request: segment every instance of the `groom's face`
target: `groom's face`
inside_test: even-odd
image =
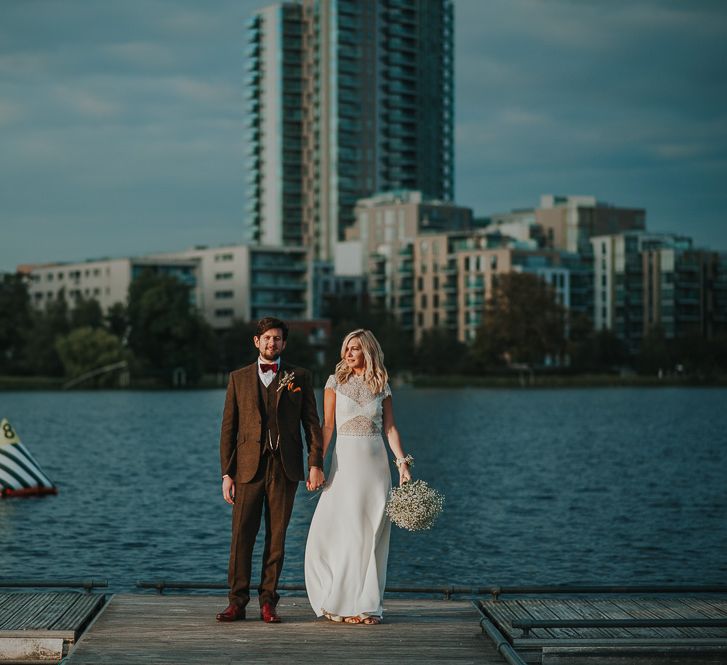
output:
[[[286,343],[283,338],[283,331],[279,328],[273,328],[263,333],[260,337],[254,336],[254,343],[262,358],[269,361],[276,361],[284,350]]]

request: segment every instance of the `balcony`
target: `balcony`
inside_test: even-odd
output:
[[[262,259],[253,259],[251,270],[254,273],[258,271],[263,272],[276,272],[278,273],[301,272],[305,273],[307,270],[307,266],[305,262],[288,260],[274,261]]]

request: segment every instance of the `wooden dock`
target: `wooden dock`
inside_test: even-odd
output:
[[[283,596],[279,607],[284,623],[270,626],[260,621],[253,600],[246,622],[216,623],[215,614],[227,604],[223,595],[118,594],[105,603],[103,595],[74,592],[46,593],[0,593],[0,663],[56,663],[63,656],[62,665],[213,665],[301,663],[305,665],[386,664],[496,665],[521,662],[548,665],[641,665],[692,664],[727,665],[727,595],[589,595],[503,598],[474,601],[386,598],[384,624],[377,626],[338,624],[315,618],[305,597]],[[502,635],[501,654],[480,628],[481,618],[495,640]],[[604,625],[578,625],[584,622],[608,623]],[[671,625],[692,621],[702,625]],[[643,627],[643,620],[658,624]],[[541,621],[552,625],[532,626]]]
[[[727,665],[727,625],[684,626],[668,625],[688,622],[722,624],[727,620],[727,597],[704,594],[699,596],[667,595],[661,594],[657,596],[571,597],[526,598],[489,600],[480,602],[482,610],[525,662],[546,665],[621,665],[683,663]],[[519,621],[541,621],[560,624],[560,626],[530,628],[527,633],[512,625]],[[579,622],[611,624],[606,627],[578,627]],[[642,622],[662,624],[657,626],[634,626]]]
[[[65,592],[31,593],[23,592],[0,593],[0,662],[58,662],[75,643],[80,634],[92,619],[102,608],[105,600],[103,595],[69,591]]]
[[[114,596],[68,657],[63,661],[63,665],[180,665],[190,663],[209,665],[259,664],[346,665],[425,664],[452,665],[501,665],[505,662],[481,632],[478,612],[471,601],[424,600],[385,600],[385,624],[375,626],[338,624],[315,618],[305,597],[282,597],[278,607],[284,622],[278,625],[263,624],[256,613],[255,599],[251,602],[247,620],[227,624],[215,622],[215,614],[226,606],[225,596],[123,594]]]

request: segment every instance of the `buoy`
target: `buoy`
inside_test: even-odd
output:
[[[57,493],[57,489],[22,443],[17,434],[6,418],[0,421],[0,497],[26,497]]]

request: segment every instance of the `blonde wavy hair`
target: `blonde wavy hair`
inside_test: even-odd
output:
[[[383,391],[388,379],[388,373],[384,365],[384,355],[379,343],[371,331],[361,328],[348,333],[342,342],[341,351],[341,360],[336,366],[334,373],[337,383],[346,383],[353,372],[344,359],[347,346],[351,340],[356,339],[360,342],[365,362],[365,368],[363,378],[365,383],[374,395],[378,394]]]

